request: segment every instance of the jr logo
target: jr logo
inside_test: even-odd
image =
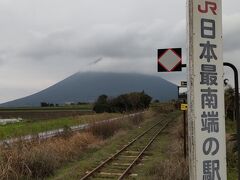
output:
[[[198,5],[198,11],[202,13],[208,13],[209,9],[211,10],[214,15],[217,15],[216,11],[217,9],[217,4],[213,2],[207,1],[205,1],[205,5],[204,9],[200,6],[202,5]]]

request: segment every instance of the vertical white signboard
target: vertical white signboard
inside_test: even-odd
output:
[[[226,180],[226,154],[224,104],[223,71],[222,40],[222,13],[221,0],[188,0],[188,35],[189,33],[188,40],[189,44],[188,48],[189,62],[189,84],[188,82],[189,90],[188,98],[189,108],[189,134],[190,142],[189,144],[190,180]]]

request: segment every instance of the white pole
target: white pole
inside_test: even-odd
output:
[[[188,0],[187,9],[188,25],[187,29],[188,45],[188,98],[189,109],[188,114],[189,127],[188,131],[189,145],[189,166],[190,180],[226,180],[226,153],[225,130],[224,98],[223,77],[222,32],[222,13],[221,0]]]

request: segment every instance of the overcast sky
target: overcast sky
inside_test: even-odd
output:
[[[108,0],[0,0],[0,102],[4,102],[10,100],[32,94],[49,86],[59,81],[76,72],[96,71],[123,72],[134,72],[160,76],[175,83],[185,79],[185,72],[181,73],[163,74],[157,73],[156,58],[158,48],[175,47],[183,47],[185,63],[186,31],[186,1],[184,0]],[[240,0],[223,0],[223,9],[224,59],[235,64],[240,71]],[[231,71],[226,68],[226,76],[230,75]]]

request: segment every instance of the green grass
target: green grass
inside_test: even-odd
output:
[[[237,169],[235,168],[228,168],[228,172],[227,177],[228,180],[237,180],[238,178]]]
[[[139,128],[135,128],[121,133],[121,132],[116,135],[110,139],[107,140],[104,145],[87,150],[81,158],[72,163],[68,164],[64,167],[56,172],[56,175],[48,179],[60,180],[63,179],[78,179],[84,175],[86,171],[88,171],[92,169],[97,166],[100,162],[108,158],[109,154],[113,154],[118,150],[124,145],[126,144],[143,131],[151,126],[158,121],[162,119],[167,117],[170,118],[174,117],[180,112],[176,112],[168,114],[168,116],[162,114],[148,119],[144,121],[144,122],[140,124]],[[159,149],[157,149],[158,153],[161,153]],[[166,141],[162,141],[163,145]],[[166,138],[164,137],[163,136],[162,140]],[[154,157],[156,157],[160,154],[158,154]]]
[[[62,128],[66,126],[70,126],[82,124],[87,123],[93,121],[97,121],[104,120],[115,117],[122,116],[119,114],[109,113],[105,113],[103,114],[89,115],[85,115],[81,116],[64,118],[55,119],[39,121],[23,121],[19,123],[4,125],[6,126],[0,126],[0,139],[5,139],[7,138],[21,136],[31,134],[37,134],[37,133],[55,129]]]
[[[236,121],[233,121],[229,119],[226,119],[226,132],[229,133],[236,133]]]

